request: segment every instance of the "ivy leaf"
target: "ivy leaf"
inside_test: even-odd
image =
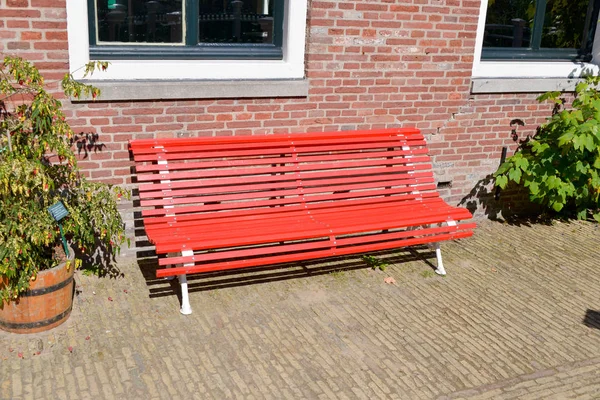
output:
[[[577,216],[576,216],[578,220],[582,220],[586,218],[587,214],[587,210],[586,209],[582,209],[577,212]]]
[[[500,166],[496,172],[495,174],[496,176],[504,174],[512,167],[512,163],[510,159],[507,161],[500,165]]]
[[[521,179],[522,174],[521,169],[517,168],[513,168],[515,169],[511,169],[508,174],[510,179],[514,181],[515,183],[519,184]]]
[[[498,175],[497,177],[496,175],[496,180],[495,185],[498,186],[503,189],[507,186],[508,182],[508,177],[507,179],[506,175]]]
[[[584,145],[587,150],[591,152],[592,152],[595,150],[596,146],[594,142],[594,137],[591,135],[585,135],[584,138]]]
[[[546,100],[551,100],[555,102],[556,102],[561,93],[558,91],[551,91],[553,92],[548,92],[541,95],[537,98],[537,101],[542,102]]]
[[[578,83],[576,86],[576,92],[579,93],[583,92],[585,90],[589,87],[589,84],[586,82],[585,81]]]
[[[594,212],[593,217],[596,221],[600,223],[600,212],[596,213],[595,214]]]
[[[577,172],[581,174],[587,174],[589,168],[589,164],[587,162],[584,166],[584,163],[580,160],[579,159],[575,165],[576,172]]]
[[[529,189],[531,194],[535,196],[536,195],[539,193],[539,184],[535,181],[531,181],[529,184]]]
[[[558,146],[562,147],[566,145],[572,141],[574,136],[573,133],[574,132],[569,131],[559,137],[558,142]]]
[[[529,162],[526,158],[522,157],[519,157],[515,159],[515,163],[516,167],[522,169],[520,170],[526,171],[528,166],[529,166]]]

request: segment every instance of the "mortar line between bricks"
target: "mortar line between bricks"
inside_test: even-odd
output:
[[[446,394],[439,397],[437,399],[464,397],[470,397],[474,395],[474,392],[481,394],[488,391],[500,388],[505,388],[520,383],[524,382],[552,376],[560,373],[566,371],[581,367],[597,364],[600,364],[600,357],[595,357],[593,358],[587,359],[561,365],[552,368],[535,371],[535,372],[518,376],[493,383],[470,388]]]

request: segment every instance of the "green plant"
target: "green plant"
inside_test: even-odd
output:
[[[378,269],[384,272],[388,265],[385,261],[378,258],[374,256],[368,255],[363,255],[362,258],[369,267],[373,269]]]
[[[431,270],[425,270],[420,273],[420,275],[424,278],[431,278],[433,277],[437,275]]]
[[[584,219],[591,215],[600,223],[600,91],[596,88],[600,81],[600,77],[590,77],[577,85],[575,98],[570,109],[561,109],[564,103],[560,96],[561,92],[548,92],[538,98],[540,102],[549,100],[555,103],[555,111],[547,123],[541,126],[535,136],[521,144],[517,152],[498,168],[495,174],[495,185],[505,188],[510,181],[528,188],[530,199],[551,209],[569,216],[575,216],[579,219]]]
[[[345,271],[342,269],[337,269],[335,270],[330,272],[330,274],[333,278],[338,279],[342,279],[345,275]]]
[[[74,265],[79,266],[83,258],[101,263],[109,261],[125,241],[124,226],[117,208],[118,199],[129,194],[120,188],[86,180],[80,173],[72,147],[75,136],[64,115],[61,102],[49,92],[43,78],[34,65],[18,57],[5,57],[0,68],[0,222],[0,305],[15,298],[27,289],[39,270],[52,268],[60,261],[54,255],[62,242],[58,225],[49,212],[48,207],[61,201],[70,214],[61,221],[66,237],[78,253]],[[67,73],[61,83],[64,94],[76,98],[85,95],[95,99],[100,93],[98,89],[75,81],[71,75]],[[106,69],[107,63],[93,62],[85,65],[86,75],[100,69]]]

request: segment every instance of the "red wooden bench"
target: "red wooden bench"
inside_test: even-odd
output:
[[[154,244],[160,256],[157,277],[179,276],[182,293],[182,314],[191,314],[185,274],[258,266],[366,252],[436,242],[437,273],[445,274],[438,242],[471,236],[475,223],[456,223],[472,217],[468,210],[447,205],[437,192],[425,141],[418,129],[395,129],[254,136],[136,140],[129,142],[135,162],[143,220],[149,241]]]

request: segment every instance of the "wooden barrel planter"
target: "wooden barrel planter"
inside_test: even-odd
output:
[[[74,266],[71,260],[68,269],[66,261],[51,269],[38,272],[36,280],[31,283],[30,288],[16,299],[8,303],[4,303],[0,311],[0,329],[16,333],[35,333],[51,329],[65,322],[71,313],[74,293]]]

